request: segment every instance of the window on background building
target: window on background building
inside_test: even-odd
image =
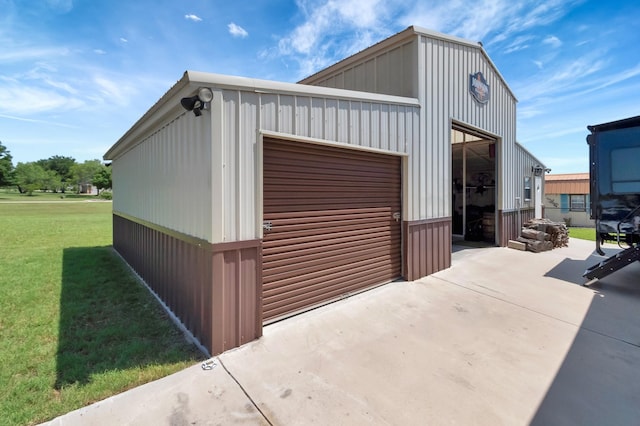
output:
[[[586,211],[586,196],[584,195],[571,195],[569,196],[570,200],[570,211],[575,211],[582,212]]]
[[[525,201],[530,201],[531,199],[531,177],[527,176],[528,177],[524,177],[524,197]]]

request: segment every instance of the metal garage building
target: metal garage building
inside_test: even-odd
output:
[[[402,277],[411,281],[450,266],[452,238],[476,236],[502,246],[517,235],[518,220],[542,215],[540,171],[544,166],[515,141],[515,98],[479,44],[412,27],[307,79],[298,85],[188,71],[104,156],[112,161],[114,194],[113,209],[114,247],[209,353],[216,354],[260,337],[263,324],[349,294]]]

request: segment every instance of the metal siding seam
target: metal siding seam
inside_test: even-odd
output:
[[[379,130],[380,148],[387,150],[391,150],[390,146],[389,135],[390,111],[389,106],[385,104],[380,104],[380,111]]]
[[[226,94],[224,126],[225,132],[223,141],[224,153],[222,166],[222,184],[224,187],[224,197],[222,202],[224,206],[223,219],[223,231],[221,241],[229,241],[232,236],[233,228],[235,220],[235,195],[237,191],[237,182],[235,178],[235,171],[238,139],[237,138],[237,97],[239,92],[235,90],[228,90]]]
[[[380,122],[381,118],[380,109],[380,105],[375,103],[371,103],[370,133],[370,146],[381,150],[380,137]]]
[[[362,145],[360,129],[360,119],[362,106],[362,102],[358,101],[350,101],[349,133],[349,143],[360,146]]]
[[[233,224],[228,241],[236,241],[241,239],[243,228],[243,217],[244,213],[243,204],[243,200],[246,195],[245,186],[246,181],[241,171],[245,171],[249,174],[253,167],[246,167],[243,163],[245,150],[247,150],[245,146],[248,142],[246,138],[243,126],[246,119],[243,109],[243,91],[238,91],[235,122],[236,132],[236,137],[234,146],[236,153],[235,160],[233,164],[233,178],[236,183],[236,190],[234,193],[233,211],[229,212],[231,217],[234,219]]]
[[[398,127],[399,106],[395,105],[388,106],[388,122],[386,134],[386,138],[388,141],[388,146],[390,150],[404,152],[400,150],[400,137]]]
[[[350,100],[339,100],[337,103],[337,113],[338,117],[337,128],[337,141],[342,142],[349,143],[349,132]]]
[[[322,103],[322,99],[315,97],[311,99],[311,114],[310,119],[312,124],[311,127],[311,132],[310,136],[316,138],[322,138],[323,120],[323,113],[324,109]]]
[[[326,117],[326,123],[325,138],[329,140],[338,141],[339,139],[338,131],[339,119],[340,119],[339,115],[338,100],[334,99],[326,99],[325,102],[327,112]]]
[[[211,105],[211,115],[212,119],[211,128],[211,138],[208,142],[211,148],[208,161],[210,165],[209,170],[209,177],[211,184],[211,189],[209,195],[209,207],[211,214],[209,219],[211,229],[210,242],[214,243],[223,241],[224,237],[224,194],[225,190],[224,183],[224,167],[223,169],[225,151],[224,147],[225,141],[224,123],[226,112],[226,103],[224,99],[224,92],[220,90],[216,90]]]

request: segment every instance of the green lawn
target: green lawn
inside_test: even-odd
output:
[[[596,241],[596,235],[595,228],[594,228],[569,227],[569,236],[572,238],[582,239],[592,241]]]
[[[135,280],[111,248],[111,202],[18,203],[0,201],[0,425],[31,424],[41,422],[177,371],[203,359],[203,355],[188,343],[147,290]]]
[[[38,202],[47,201],[82,201],[99,199],[96,195],[78,194],[73,192],[59,193],[35,191],[32,195],[21,194],[14,188],[2,188],[0,191],[0,202],[27,202],[40,201]]]

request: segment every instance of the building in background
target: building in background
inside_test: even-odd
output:
[[[550,174],[545,176],[545,217],[556,222],[565,222],[567,226],[588,227],[595,227],[594,221],[590,218],[591,214],[590,209],[590,200],[589,173],[577,173],[575,174]]]

